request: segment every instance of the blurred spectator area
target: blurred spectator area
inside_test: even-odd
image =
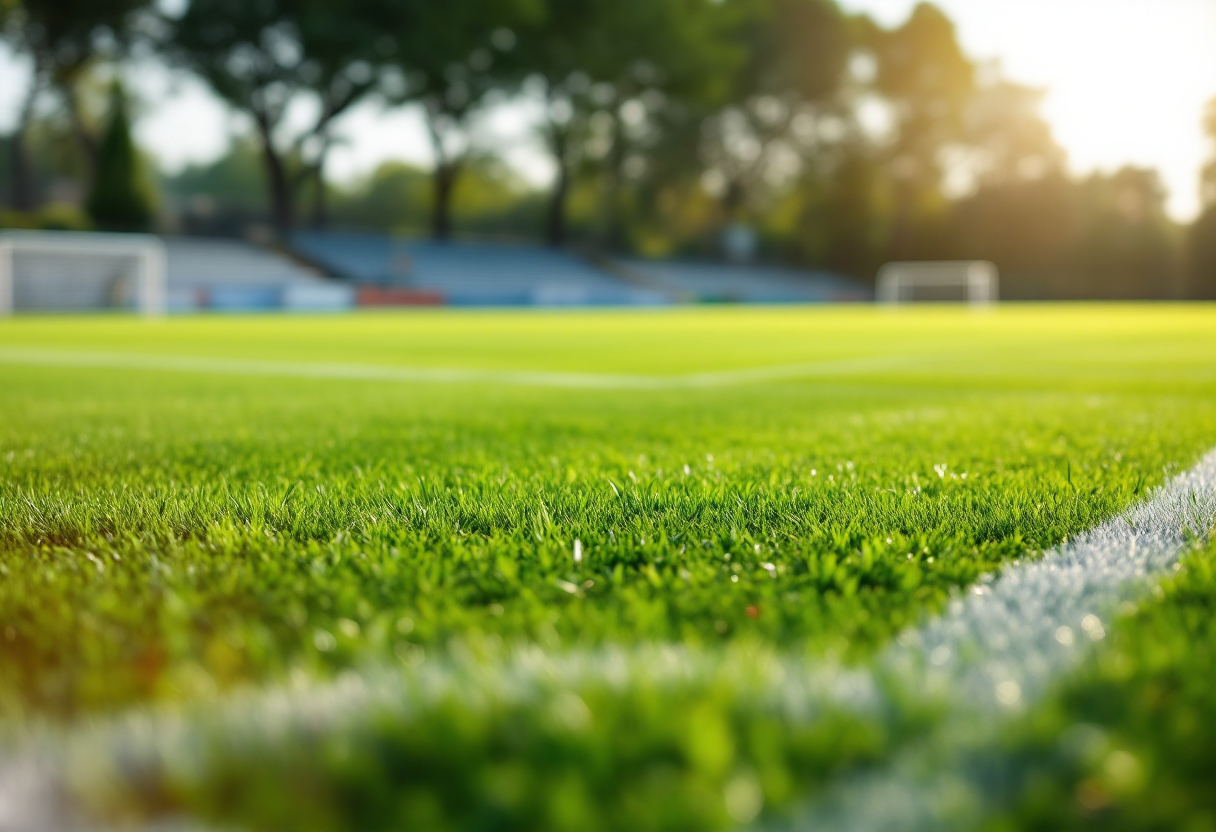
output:
[[[386,235],[325,233],[299,233],[292,238],[293,248],[334,276],[352,283],[415,291],[442,298],[443,303],[460,306],[525,306],[650,305],[668,303],[671,299],[664,293],[634,285],[593,266],[573,253],[536,245],[504,243],[406,240]],[[383,297],[391,301],[392,293],[364,293],[366,298]]]
[[[302,256],[339,278],[353,283],[405,288],[441,296],[449,305],[510,306],[654,305],[675,302],[814,303],[867,300],[870,292],[856,283],[825,272],[703,262],[630,259],[588,261],[571,252],[527,244],[409,240],[384,235],[311,232],[293,236],[293,246]]]
[[[521,243],[447,242],[373,234],[308,232],[295,235],[287,247],[237,240],[165,236],[168,309],[173,312],[211,310],[220,312],[342,309],[354,306],[644,306],[704,302],[771,303],[816,303],[867,300],[867,288],[824,272],[688,261],[586,259],[574,252]],[[129,307],[134,303],[129,263],[79,255],[21,255],[16,259],[15,299],[19,310],[79,310]]]
[[[350,305],[342,292],[334,293],[331,283],[321,272],[277,251],[245,241],[176,237],[167,237],[165,241],[169,307],[171,311],[187,311],[202,308],[230,311],[272,309],[309,297],[330,298],[330,303],[345,306]]]
[[[352,291],[284,253],[244,241],[166,237],[164,241],[167,306],[170,312],[184,312],[205,309],[220,311],[254,311],[284,308],[301,309],[348,308],[352,303]],[[33,254],[18,251],[14,256],[13,298],[17,311],[85,311],[112,308],[129,308],[135,305],[136,261],[128,256],[110,256],[103,251],[94,253],[40,252]]]
[[[791,269],[748,264],[701,263],[686,261],[626,260],[619,264],[636,278],[673,297],[688,302],[760,303],[765,304],[855,302],[871,300],[872,294],[866,287],[824,271]]]

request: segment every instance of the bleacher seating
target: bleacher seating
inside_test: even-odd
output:
[[[325,277],[320,271],[301,264],[282,253],[238,240],[168,237],[163,239],[165,295],[169,311],[212,309],[230,311],[287,308],[314,309],[351,307],[355,301],[353,288]],[[83,232],[6,232],[6,238],[23,241],[12,253],[12,304],[16,310],[41,311],[75,311],[136,307],[141,257],[135,236]]]
[[[554,306],[651,304],[677,302],[808,303],[863,301],[870,299],[869,291],[830,273],[760,266],[678,261],[621,260],[612,273],[598,269],[573,254],[536,245],[470,242],[438,242],[370,234],[307,232],[293,237],[294,248],[328,271],[354,283],[406,288],[451,305],[533,305]]]
[[[238,240],[165,237],[167,296],[170,312],[203,309],[227,311],[343,309],[358,305],[559,306],[655,305],[676,302],[811,303],[867,300],[868,292],[831,274],[759,266],[648,260],[621,260],[610,274],[571,253],[535,245],[476,242],[440,242],[367,234],[304,232],[292,240],[301,262],[274,250]],[[132,287],[127,270],[100,259],[59,263],[54,257],[20,265],[37,279],[18,281],[18,300],[22,308],[90,308],[131,305]],[[336,281],[323,276],[323,271],[342,279]],[[86,281],[89,268],[98,274]]]
[[[168,237],[165,241],[169,309],[175,311],[205,308],[228,311],[270,309],[282,307],[309,309],[350,307],[353,303],[351,290],[325,278],[316,271],[293,261],[284,255],[243,241],[233,240]]]
[[[164,237],[166,289],[169,311],[208,309],[224,311],[349,309],[354,306],[424,305],[489,306],[603,306],[656,305],[676,302],[811,303],[870,300],[870,292],[833,274],[758,266],[654,260],[622,260],[601,269],[574,254],[537,245],[481,242],[441,242],[368,234],[306,232],[292,238],[293,255],[238,240]],[[14,299],[19,309],[81,309],[134,306],[133,260],[106,256],[99,245],[97,252],[73,253],[54,251],[36,256],[19,255],[15,261]]]
[[[444,242],[396,239],[388,236],[309,232],[293,237],[294,248],[329,271],[353,282],[407,288],[442,298],[446,304],[478,306],[517,306],[650,305],[671,302],[666,293],[630,284],[594,267],[573,254],[536,245],[502,243]]]
[[[790,269],[747,264],[738,265],[700,262],[642,260],[624,260],[620,265],[638,279],[674,296],[684,302],[724,302],[774,304],[795,303],[856,302],[872,299],[870,293],[856,284],[826,272]]]

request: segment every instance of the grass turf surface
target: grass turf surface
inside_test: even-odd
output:
[[[1210,684],[1216,672],[1216,541],[1186,558],[1179,573],[1158,585],[1142,603],[1124,612],[1105,645],[1034,714],[1010,726],[1005,739],[1015,765],[999,811],[984,827],[991,830],[1039,829],[1118,830],[1173,829],[1201,832],[1216,830],[1216,759],[1216,698]]]
[[[886,315],[869,310],[704,310],[655,313],[434,313],[331,318],[187,319],[152,325],[121,319],[17,320],[0,327],[0,617],[5,623],[0,699],[10,725],[38,714],[58,719],[156,700],[207,701],[240,684],[323,678],[346,669],[435,662],[468,651],[491,656],[528,644],[554,655],[672,643],[713,655],[771,656],[867,658],[897,630],[939,610],[954,589],[1095,524],[1207,450],[1216,434],[1216,309],[1131,307],[1009,308],[988,316],[935,308]],[[889,729],[829,719],[799,731],[746,704],[757,682],[725,674],[675,690],[647,683],[641,670],[636,685],[579,691],[598,730],[555,739],[541,704],[513,703],[476,719],[458,698],[423,728],[402,725],[363,737],[352,775],[329,745],[304,772],[316,800],[275,803],[290,766],[267,764],[269,780],[237,776],[240,766],[153,799],[265,828],[308,821],[318,828],[375,827],[382,816],[439,827],[712,828],[801,795],[825,772],[880,755],[894,740]],[[371,365],[675,376],[753,367],[876,358],[853,372],[692,389],[588,390],[482,384],[413,384],[24,365],[3,355],[28,348]]]

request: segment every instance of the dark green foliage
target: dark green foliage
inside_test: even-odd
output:
[[[1165,214],[1165,193],[1154,171],[1127,167],[1110,174],[1097,173],[1077,182],[1058,172],[1035,178],[990,183],[952,209],[952,235],[957,248],[943,252],[952,256],[991,259],[1002,271],[1002,294],[1009,299],[1053,298],[1082,299],[1180,298],[1187,295],[1179,255],[1182,236]],[[1202,218],[1192,229],[1196,267],[1202,272],[1204,227]],[[1197,289],[1188,296],[1200,297]]]
[[[545,13],[541,0],[466,0],[460,3],[436,3],[414,0],[399,0],[394,13],[404,21],[390,28],[392,47],[389,63],[401,80],[399,87],[386,90],[391,101],[416,101],[421,103],[434,158],[431,174],[429,207],[431,235],[438,240],[452,236],[454,200],[466,168],[476,163],[483,151],[469,121],[482,110],[489,95],[514,93],[527,70],[528,58],[516,52],[517,31],[523,25],[534,24]]]
[[[14,183],[15,208],[29,210],[37,207],[33,187],[33,164],[30,151],[32,144],[25,135],[32,119],[39,94],[48,86],[58,93],[88,171],[92,173],[96,165],[98,150],[97,137],[83,110],[80,98],[82,81],[99,60],[119,58],[134,38],[137,21],[150,5],[149,0],[8,0],[0,5],[0,37],[10,42],[18,52],[29,56],[33,73],[23,101],[15,134],[18,140],[10,145],[10,161]]]
[[[462,164],[460,177],[451,194],[450,217],[453,233],[527,239],[537,235],[541,226],[542,200],[510,167],[493,159],[466,160]],[[434,208],[431,178],[427,171],[404,163],[386,162],[367,177],[331,195],[331,221],[337,227],[420,234],[425,233]]]
[[[256,143],[246,138],[235,138],[223,156],[208,163],[188,165],[180,171],[161,180],[160,187],[165,196],[180,206],[179,227],[182,233],[239,237],[245,234],[250,226],[265,222],[267,214],[266,190],[262,157]]]
[[[517,52],[525,59],[524,70],[538,80],[545,108],[540,132],[557,171],[550,192],[545,238],[552,246],[567,243],[567,205],[579,176],[589,171],[605,173],[605,208],[610,226],[619,221],[617,200],[626,162],[631,155],[643,160],[665,109],[722,97],[725,81],[739,64],[743,51],[730,38],[733,14],[726,5],[705,0],[549,0],[538,23],[521,27]],[[683,152],[696,154],[696,147],[686,147]]]
[[[1216,300],[1216,204],[1205,210],[1188,230],[1187,237],[1188,297],[1209,300]]]
[[[111,231],[146,231],[154,215],[153,194],[132,136],[126,95],[120,83],[115,82],[112,89],[110,111],[106,128],[102,136],[96,170],[87,204],[88,214],[100,229]]]
[[[163,45],[169,59],[195,72],[225,103],[251,117],[263,162],[270,218],[276,231],[286,236],[298,222],[300,193],[308,183],[324,182],[324,163],[333,138],[331,132],[335,120],[374,90],[376,79],[375,62],[385,57],[386,34],[395,26],[409,26],[411,21],[390,14],[397,6],[370,0],[353,0],[339,5],[323,0],[269,0],[253,3],[242,0],[193,0],[180,17],[166,21],[168,32]],[[289,137],[284,137],[284,118],[291,102],[314,95],[320,109],[311,123]]]

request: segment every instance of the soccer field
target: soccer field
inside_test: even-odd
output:
[[[20,318],[0,323],[0,735],[0,811],[31,778],[72,798],[22,813],[84,812],[113,824],[187,817],[218,828],[533,830],[783,828],[1215,828],[1216,557],[1211,480],[1192,479],[1174,509],[1156,512],[1161,550],[1120,579],[1091,580],[1079,552],[1105,568],[1137,510],[1216,447],[1216,306],[1042,306],[975,312],[952,308],[690,309],[638,312],[418,312],[320,317],[182,318],[150,323],[121,317]],[[1021,578],[1046,551],[1077,567],[1078,593],[1034,615]],[[1050,614],[1054,653],[1020,648],[1021,629],[957,634],[964,622],[1014,621],[1028,633]],[[892,822],[863,815],[876,801],[899,808]],[[980,607],[993,594],[1015,618],[994,619]]]

